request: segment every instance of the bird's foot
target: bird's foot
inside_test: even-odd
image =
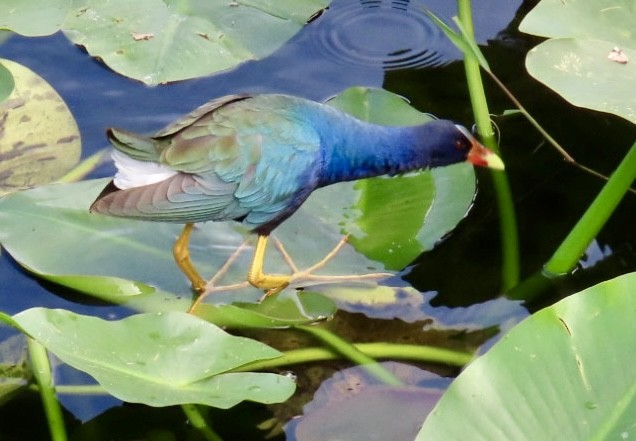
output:
[[[268,236],[260,236],[257,242],[252,263],[248,272],[247,281],[229,285],[217,286],[218,281],[225,275],[231,266],[246,247],[247,241],[240,245],[228,259],[213,278],[207,282],[202,279],[191,264],[188,253],[182,254],[177,253],[178,248],[184,248],[187,252],[187,243],[191,228],[187,226],[175,245],[175,258],[181,269],[191,281],[195,290],[201,294],[194,303],[192,309],[196,307],[207,295],[214,292],[241,289],[251,285],[265,292],[261,300],[280,292],[289,286],[301,286],[305,283],[338,283],[354,281],[380,279],[393,276],[389,273],[374,273],[359,275],[318,275],[313,273],[328,264],[348,242],[348,236],[343,237],[333,249],[318,262],[304,269],[300,270],[279,240],[274,238],[275,245],[291,270],[291,274],[268,274],[263,271],[263,264]],[[184,257],[178,258],[177,254]]]
[[[300,270],[282,244],[278,239],[274,238],[275,245],[292,271],[292,274],[288,276],[280,275],[262,275],[272,284],[268,286],[257,286],[266,290],[264,298],[268,297],[281,291],[289,285],[301,285],[308,282],[329,283],[379,279],[393,276],[389,273],[373,273],[358,275],[318,275],[313,273],[326,266],[339,252],[348,242],[348,234],[340,240],[336,246],[319,261],[313,265],[304,269]]]
[[[264,298],[271,296],[280,292],[288,286],[289,286],[292,276],[276,274],[265,274],[261,272],[257,274],[250,272],[249,271],[247,280],[252,286],[265,291]]]

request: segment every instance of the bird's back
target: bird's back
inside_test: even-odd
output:
[[[240,219],[254,229],[272,228],[294,211],[316,187],[321,155],[321,137],[312,125],[312,113],[315,109],[305,109],[300,99],[278,95],[261,95],[254,97],[233,97],[209,103],[172,124],[151,138],[146,138],[126,132],[114,130],[110,131],[112,144],[121,153],[114,155],[119,171],[114,181],[118,188],[103,195],[93,204],[92,210],[108,214],[150,220],[181,222]],[[169,177],[151,183],[135,177],[157,174],[157,169]]]

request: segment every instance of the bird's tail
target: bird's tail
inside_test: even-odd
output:
[[[157,146],[157,140],[152,138],[136,134],[125,130],[113,128],[108,128],[107,133],[108,139],[115,149],[120,151],[130,157],[141,161],[150,162],[154,162],[158,161],[159,157]]]

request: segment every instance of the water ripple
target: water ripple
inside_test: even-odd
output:
[[[397,0],[361,0],[344,5],[333,13],[329,20],[325,20],[320,29],[315,35],[316,43],[329,57],[340,62],[368,67],[379,67],[388,70],[442,65],[454,59],[454,48],[442,32],[425,13],[426,5],[421,1]]]

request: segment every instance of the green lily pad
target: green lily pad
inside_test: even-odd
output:
[[[202,76],[231,68],[244,61],[260,58],[270,54],[300,30],[310,16],[330,3],[326,0],[303,0],[278,2],[247,0],[213,0],[202,2],[190,2],[154,0],[139,0],[133,3],[126,0],[89,0],[72,10],[63,25],[64,32],[71,41],[86,48],[89,54],[99,58],[116,72],[152,85]]]
[[[0,145],[0,195],[13,191],[52,182],[62,176],[79,161],[81,146],[79,130],[73,117],[63,100],[46,81],[27,68],[10,60],[0,59],[2,64],[14,78],[15,86],[9,97],[0,103],[0,130],[2,141]]]
[[[565,2],[558,0],[543,0],[526,16],[520,25],[520,31],[552,38],[531,50],[526,57],[526,66],[530,74],[560,94],[572,104],[614,114],[636,123],[636,107],[633,97],[633,91],[636,86],[636,36],[633,31],[636,14],[632,0],[599,0],[595,1],[575,0]]]
[[[336,307],[330,299],[317,293],[311,293],[284,291],[275,298],[270,297],[259,303],[239,303],[223,305],[202,304],[195,309],[194,314],[223,328],[281,328],[312,323],[329,318],[335,313]]]
[[[0,62],[0,103],[9,97],[14,90],[15,84],[13,77],[10,71]]]
[[[177,267],[172,256],[172,246],[183,226],[172,224],[135,221],[88,213],[88,207],[108,181],[103,179],[67,184],[57,184],[11,194],[0,200],[0,243],[18,262],[36,275],[107,300],[121,302],[147,310],[177,307],[182,310],[187,299],[169,293],[190,293],[189,283]],[[320,260],[340,239],[337,223],[328,222],[304,208],[277,230],[274,237],[280,238],[299,267],[306,267]],[[203,277],[212,277],[249,235],[238,223],[209,223],[197,225],[192,238],[191,256]],[[347,245],[322,272],[347,275],[382,269]],[[262,298],[262,292],[249,286],[239,290],[232,289],[211,294],[208,300],[215,303],[254,302]],[[239,256],[218,284],[225,285],[244,282],[252,253],[251,244]],[[266,270],[273,272],[291,272],[280,253],[272,246],[267,255]],[[346,192],[334,185],[317,200],[318,205],[329,203],[332,209]],[[315,234],[304,234],[308,229]]]
[[[329,104],[360,119],[378,124],[401,126],[416,125],[424,123],[435,119],[429,115],[421,112],[410,106],[405,98],[390,92],[381,89],[362,87],[351,87],[328,101]]]
[[[8,29],[19,34],[27,36],[41,36],[53,34],[60,29],[69,11],[71,3],[69,0],[47,0],[43,2],[40,0],[3,0],[2,8],[3,12],[0,18],[0,29]]]
[[[542,0],[527,14],[519,25],[519,29],[523,32],[550,38],[578,38],[602,41],[611,41],[620,46],[627,45],[633,46],[636,36],[631,32],[636,14],[632,0],[596,0],[592,2],[584,0]]]
[[[382,262],[387,269],[400,270],[423,252],[429,250],[465,216],[472,202],[475,191],[475,177],[473,168],[466,163],[452,166],[422,171],[392,178],[375,178],[358,181],[354,187],[359,196],[342,224],[351,237],[350,241],[357,250],[373,260]],[[415,125],[425,123],[434,119],[429,115],[418,111],[407,104],[404,98],[380,89],[352,87],[328,102],[332,105],[363,120],[386,125]]]
[[[636,334],[633,329],[633,318],[636,311],[636,273],[631,273],[586,289],[534,314],[515,327],[487,353],[470,364],[452,384],[425,422],[416,440],[439,441],[465,440],[469,433],[470,439],[496,441],[554,439],[555,435],[564,440],[630,439],[636,435],[636,370],[631,350],[636,346]]]
[[[244,400],[266,403],[283,402],[295,391],[295,383],[290,377],[266,373],[232,373],[228,371],[253,361],[279,357],[279,352],[257,341],[228,334],[216,326],[186,313],[174,312],[141,314],[114,321],[108,321],[63,310],[33,308],[15,315],[14,319],[34,338],[64,362],[91,375],[110,393],[123,401],[141,403],[157,407],[191,403],[228,408]]]

